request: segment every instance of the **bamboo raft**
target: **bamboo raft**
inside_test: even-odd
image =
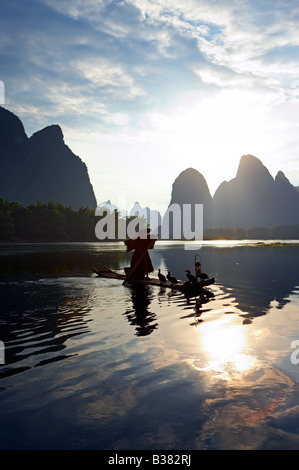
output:
[[[186,282],[178,280],[176,284],[173,284],[169,282],[162,283],[159,278],[148,278],[141,280],[131,278],[126,274],[118,273],[106,267],[96,267],[91,270],[101,278],[115,279],[122,280],[124,284],[132,287],[137,286],[146,285],[157,286],[177,290],[184,294],[188,298],[204,295],[210,296],[210,292],[204,288],[215,283],[215,278],[210,278],[192,283],[188,281]]]

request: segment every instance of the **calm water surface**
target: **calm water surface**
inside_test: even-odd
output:
[[[151,287],[133,290],[117,280],[99,279],[90,269],[97,265],[120,269],[129,264],[130,256],[121,243],[111,244],[96,243],[0,245],[0,340],[5,344],[5,364],[0,365],[0,449],[178,449],[299,449],[299,364],[291,363],[291,355],[299,357],[291,346],[292,341],[299,340],[299,246],[209,243],[197,251],[185,250],[183,244],[159,242],[151,254],[155,270],[170,271],[179,278],[185,280],[185,269],[193,269],[195,254],[200,258],[204,271],[216,278],[216,283],[208,289],[215,295],[196,312],[194,300],[188,304],[184,298],[170,289]]]

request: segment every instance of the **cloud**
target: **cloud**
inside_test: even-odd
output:
[[[298,89],[292,85],[299,79],[298,32],[299,9],[297,0],[282,1],[232,0],[187,0],[183,2],[167,0],[15,0],[2,5],[0,21],[0,80],[4,81],[7,106],[22,118],[29,134],[52,122],[59,123],[77,146],[89,150],[81,157],[87,159],[96,173],[96,164],[91,154],[97,154],[99,145],[110,160],[118,161],[118,154],[126,147],[125,156],[135,162],[142,151],[142,145],[148,145],[145,154],[149,159],[151,149],[158,160],[166,159],[165,166],[171,164],[174,172],[181,166],[180,153],[186,164],[196,164],[196,156],[202,141],[217,135],[220,144],[210,143],[209,153],[229,144],[226,156],[233,152],[235,159],[241,157],[237,152],[250,153],[250,149],[235,145],[233,125],[244,138],[243,147],[250,145],[237,114],[245,115],[247,129],[256,130],[256,136],[251,132],[252,148],[261,154],[268,147],[282,155],[281,140],[285,141],[283,148],[290,157],[290,172],[295,171],[292,159],[299,146],[295,133],[296,124],[293,120],[289,129],[289,115],[293,115],[293,104],[298,102]],[[92,138],[95,148],[92,153],[90,145],[79,144],[74,135],[87,139],[91,134],[100,138]],[[274,127],[279,140],[266,141]],[[149,180],[154,172],[155,165],[148,172]],[[262,128],[260,132],[255,122]]]
[[[67,91],[69,85],[76,89],[81,88],[88,97],[88,88],[97,94],[98,102],[125,103],[136,99],[136,106],[156,103],[160,99],[167,100],[191,87],[195,89],[208,84],[218,86],[236,86],[249,87],[258,82],[273,86],[273,78],[279,86],[279,73],[296,75],[298,68],[293,66],[296,60],[296,45],[289,42],[295,40],[295,18],[275,1],[269,10],[263,2],[260,7],[251,2],[234,2],[204,1],[199,3],[192,0],[184,2],[136,0],[126,2],[82,0],[68,1],[34,0],[30,2],[14,2],[14,6],[7,7],[3,32],[13,31],[6,47],[7,53],[3,56],[10,78],[21,77],[35,85],[35,80],[44,81],[46,94],[50,79],[56,88]],[[85,106],[86,102],[82,97],[81,101]],[[279,16],[280,21],[274,21]]]

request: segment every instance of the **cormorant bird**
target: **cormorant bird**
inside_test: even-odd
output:
[[[176,278],[170,274],[169,270],[168,273],[166,277],[167,277],[168,281],[172,284],[176,284],[178,282]]]
[[[209,279],[209,276],[205,273],[201,273],[197,276],[202,280]]]
[[[191,274],[190,270],[187,270],[184,272],[188,273],[186,275],[188,279],[191,283],[196,282],[196,280],[195,276]]]
[[[165,283],[167,282],[166,277],[160,272],[160,268],[158,271],[158,276],[161,283]]]

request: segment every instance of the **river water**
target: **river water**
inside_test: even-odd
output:
[[[129,265],[131,254],[125,252],[123,243],[0,244],[0,341],[0,407],[0,449],[157,449],[172,450],[217,449],[299,449],[299,269],[299,245],[246,242],[207,242],[198,250],[185,250],[183,244],[158,242],[151,254],[156,276],[158,267],[185,281],[185,269],[194,269],[195,256],[201,261],[203,270],[217,280],[209,289],[213,296],[197,308],[193,299],[189,304],[182,295],[168,288],[154,287],[135,289],[122,285],[121,281],[98,278],[92,271],[93,266],[106,266],[120,270]]]

